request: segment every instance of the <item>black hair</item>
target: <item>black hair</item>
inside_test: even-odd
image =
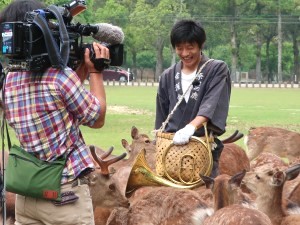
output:
[[[34,0],[15,0],[0,12],[0,23],[7,22],[23,21],[26,13],[32,11],[32,10],[41,9],[45,8],[45,6],[42,2]]]
[[[175,23],[171,31],[170,38],[171,43],[173,48],[178,44],[188,42],[186,43],[191,43],[196,42],[199,46],[201,49],[203,44],[206,40],[206,35],[205,31],[200,22],[194,20],[188,19],[184,19]]]

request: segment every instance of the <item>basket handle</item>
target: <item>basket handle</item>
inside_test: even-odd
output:
[[[210,144],[212,140],[209,138],[207,127],[207,122],[204,122],[203,125],[205,133],[206,142],[208,150],[211,151],[211,144]]]

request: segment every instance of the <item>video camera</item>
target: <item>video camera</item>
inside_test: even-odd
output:
[[[108,24],[88,25],[83,25],[79,23],[75,24],[71,23],[73,17],[86,9],[85,1],[79,0],[75,0],[60,7],[52,5],[45,9],[34,10],[26,13],[24,21],[10,22],[6,22],[1,24],[2,41],[1,46],[2,54],[9,58],[9,71],[21,70],[32,71],[42,71],[50,67],[60,67],[61,64],[66,65],[74,69],[80,64],[83,59],[85,48],[89,48],[91,53],[91,61],[95,64],[95,68],[106,68],[110,66],[121,66],[123,62],[123,41],[124,35],[121,28]],[[84,43],[83,36],[91,36],[108,47],[110,54],[110,60],[95,60],[95,55],[93,51],[92,44]]]

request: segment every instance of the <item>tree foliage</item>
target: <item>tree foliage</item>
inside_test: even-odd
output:
[[[226,1],[204,0],[117,0],[86,0],[87,10],[74,18],[74,22],[89,23],[110,23],[122,27],[125,34],[125,46],[126,58],[124,66],[132,68],[137,74],[137,69],[142,69],[146,67],[153,68],[157,79],[162,70],[169,66],[174,58],[170,46],[169,35],[171,28],[175,21],[181,18],[193,18],[202,22],[207,34],[207,40],[205,44],[204,52],[211,57],[222,59],[235,71],[254,71],[259,79],[272,81],[277,77],[278,53],[278,15],[279,9],[282,17],[282,60],[283,80],[289,80],[296,75],[300,78],[299,40],[300,12],[300,0],[230,0]],[[62,5],[71,1],[61,0],[43,0],[48,5],[53,4]],[[0,10],[12,1],[9,0],[0,0]]]

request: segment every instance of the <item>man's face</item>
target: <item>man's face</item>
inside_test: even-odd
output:
[[[187,68],[196,69],[201,59],[200,56],[201,58],[200,54],[201,50],[196,42],[191,43],[185,42],[186,43],[181,43],[176,45],[175,48],[176,53],[179,57],[181,60],[183,64],[183,67]]]

